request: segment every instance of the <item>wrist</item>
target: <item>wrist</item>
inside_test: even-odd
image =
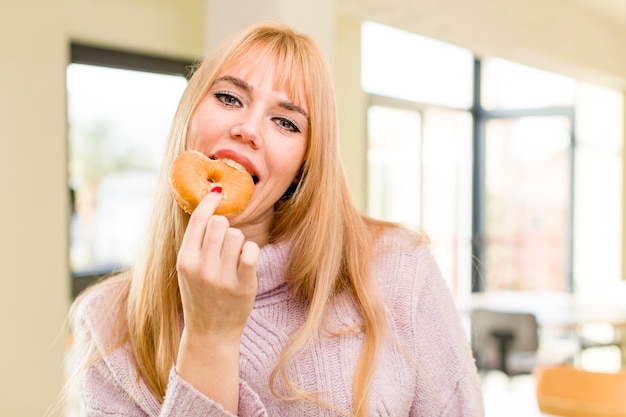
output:
[[[197,333],[184,331],[179,348],[176,364],[176,371],[181,377],[210,398],[220,403],[227,409],[235,414],[237,413],[237,407],[239,391],[239,341],[222,341],[209,337],[203,337]]]
[[[185,344],[194,349],[217,350],[224,350],[228,351],[239,350],[239,346],[241,341],[241,333],[230,333],[226,334],[222,333],[217,334],[213,332],[190,326],[185,326],[182,332],[181,339],[181,344]]]

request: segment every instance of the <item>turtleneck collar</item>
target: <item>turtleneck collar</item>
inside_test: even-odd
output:
[[[261,296],[274,290],[285,283],[285,274],[290,253],[291,245],[290,241],[283,241],[264,245],[261,249],[257,269],[257,280],[258,278],[257,296]]]

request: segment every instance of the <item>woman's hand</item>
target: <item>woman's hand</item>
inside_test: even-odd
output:
[[[239,345],[241,336],[252,308],[257,287],[256,268],[260,249],[255,242],[246,241],[242,231],[230,227],[226,217],[214,215],[215,210],[221,199],[220,192],[210,192],[204,197],[191,216],[178,256],[177,267],[185,324],[177,361],[177,372],[187,381],[237,415],[239,380]]]
[[[238,340],[250,314],[256,293],[256,267],[259,251],[258,246],[252,242],[246,242],[243,234],[239,229],[231,228],[227,219],[213,214],[221,199],[221,193],[211,191],[200,203],[191,216],[178,256],[177,267],[185,320],[185,327],[218,340]]]

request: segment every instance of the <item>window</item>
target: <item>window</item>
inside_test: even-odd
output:
[[[473,56],[468,50],[432,39],[396,29],[373,22],[364,22],[362,30],[362,88],[369,93],[418,102],[457,108],[470,109],[472,102]]]
[[[471,114],[474,61],[472,54],[465,49],[367,21],[362,30],[362,88],[370,94],[371,101],[368,113],[368,215],[402,223],[412,228],[421,228],[427,232],[440,267],[449,285],[455,293],[470,292],[471,243],[472,119]],[[397,47],[389,48],[390,43]]]
[[[170,125],[178,102],[187,82],[188,63],[97,49],[74,44],[72,48],[72,61],[67,68],[68,155],[69,160],[68,175],[72,211],[70,221],[70,266],[73,277],[74,294],[85,286],[84,277],[90,278],[126,267],[131,263],[143,237],[151,208],[154,189]]]
[[[545,71],[497,58],[488,58],[481,61],[481,71],[483,79],[481,93],[481,105],[485,110],[510,109],[545,108],[574,105],[577,88],[577,82],[569,77]]]
[[[597,283],[617,282],[621,279],[623,97],[619,92],[579,83],[571,78],[497,58],[474,59],[469,50],[367,21],[362,27],[362,87],[370,96],[368,115],[368,213],[373,216],[424,229],[431,238],[435,256],[449,285],[458,298],[472,291],[507,290],[591,291],[603,287]]]
[[[569,233],[571,226],[571,149],[570,142],[571,122],[569,118],[561,116],[531,116],[525,117],[489,119],[485,121],[485,188],[483,266],[484,287],[490,290],[569,290],[569,267],[570,262]]]
[[[421,176],[420,155],[422,147],[422,120],[420,111],[373,105],[369,107],[367,118],[369,135],[368,142],[368,206],[370,214],[375,217],[382,218],[403,223],[416,228],[420,219]]]
[[[578,84],[571,78],[496,58],[485,58],[480,64],[481,87],[480,104],[477,109],[482,129],[484,172],[481,218],[475,232],[482,237],[480,273],[482,287],[489,290],[547,290],[566,291],[571,288],[571,236],[573,213],[572,201],[573,197],[574,107]]]
[[[623,186],[622,174],[623,168],[623,136],[624,98],[622,92],[583,83],[578,90],[578,100],[576,110],[576,132],[577,137],[575,159],[574,186],[575,191],[573,224],[575,236],[573,244],[573,257],[574,287],[583,294],[593,297],[602,291],[610,291],[616,287],[616,277],[623,277],[622,264],[622,234],[623,196],[621,191]]]

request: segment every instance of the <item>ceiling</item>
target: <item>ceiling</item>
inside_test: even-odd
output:
[[[419,10],[419,0],[337,0],[337,4],[339,11],[349,15],[365,18],[380,17],[384,20],[397,22],[402,20],[407,21],[413,20],[413,14]],[[573,3],[578,5],[601,18],[623,27],[626,28],[626,0],[552,0],[559,2]]]
[[[578,3],[601,16],[609,20],[615,21],[618,24],[626,27],[626,1],[622,0],[576,0]]]

